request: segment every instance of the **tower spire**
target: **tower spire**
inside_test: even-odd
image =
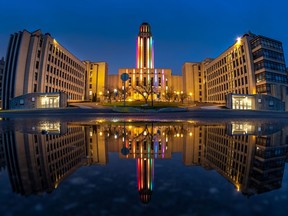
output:
[[[154,45],[152,35],[151,28],[149,24],[144,22],[145,23],[142,23],[139,29],[139,31],[137,39],[137,43],[136,48],[137,46],[136,55],[136,68],[154,68]]]

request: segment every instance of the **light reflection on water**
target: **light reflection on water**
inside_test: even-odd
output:
[[[129,213],[141,214],[151,210],[160,213],[162,208],[171,209],[170,214],[216,214],[270,214],[274,209],[267,206],[273,202],[275,206],[287,201],[287,180],[285,171],[288,149],[288,130],[286,125],[282,123],[235,121],[221,123],[213,122],[207,123],[191,121],[163,122],[108,121],[101,119],[96,121],[72,122],[64,122],[48,120],[42,121],[1,121],[2,132],[0,146],[0,195],[2,202],[0,212],[4,215],[17,214],[24,211],[29,215],[38,213],[47,214],[89,214],[95,212],[105,215]],[[11,203],[18,203],[14,207]]]

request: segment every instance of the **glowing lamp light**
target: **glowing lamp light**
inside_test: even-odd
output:
[[[238,184],[237,183],[236,188],[237,192],[240,192],[240,185]]]
[[[238,37],[236,40],[236,46],[240,46],[241,44],[241,37]]]

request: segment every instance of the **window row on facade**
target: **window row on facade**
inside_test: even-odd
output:
[[[140,86],[141,85],[146,86],[150,85],[152,86],[156,86],[154,85],[161,87],[162,85],[162,78],[160,77],[158,77],[158,83],[156,79],[155,78],[155,82],[153,77],[151,77],[149,81],[148,81],[147,77],[142,77],[142,81],[141,82],[141,78],[137,77],[136,78],[132,80],[132,77],[129,77],[128,82],[128,86],[132,86],[132,82],[134,81],[136,86]],[[166,87],[168,84],[168,80],[166,80]]]
[[[64,81],[68,82],[72,82],[73,84],[83,87],[84,83],[85,82],[81,79],[78,79],[68,74],[61,71],[56,71],[54,75],[56,76],[50,76],[50,74],[46,74],[46,82],[47,84],[49,82],[48,78],[50,77],[50,84],[52,84],[51,81],[52,77],[53,79],[53,85],[55,82],[54,83],[55,79],[55,78],[59,78],[55,80],[57,80],[61,81],[61,79],[64,83]],[[38,77],[38,73],[36,71],[35,76],[35,81],[36,81]]]
[[[256,74],[256,83],[267,81],[269,82],[284,83],[288,83],[287,80],[287,75],[280,74],[268,72],[264,72],[262,73]]]
[[[285,64],[281,64],[281,63],[274,62],[267,60],[262,60],[254,64],[254,67],[255,71],[261,70],[261,69],[265,68],[277,71],[282,71],[280,72],[286,73],[286,69]]]
[[[246,62],[246,60],[243,46],[242,44],[241,49],[238,48],[235,49],[225,55],[225,57],[221,58],[221,59],[211,66],[207,68],[207,73],[208,75],[214,71],[222,67],[225,67],[225,71],[227,71],[227,64],[231,63],[232,62],[234,68],[237,67],[242,64]],[[240,51],[241,50],[241,53]]]
[[[255,39],[251,41],[251,46],[252,50],[258,46],[261,45],[265,47],[271,48],[282,51],[282,46],[281,42],[277,42],[277,41],[271,39],[267,39],[262,37],[259,37],[255,38]]]
[[[67,82],[63,81],[50,77],[49,81],[47,76],[45,80],[49,82],[46,82],[46,90],[47,88],[47,87],[51,87],[57,89],[57,87],[60,91],[61,89],[64,90],[71,90],[75,92],[76,93],[82,94],[84,90],[83,89],[83,88],[72,84]],[[44,91],[47,92],[51,92],[49,91]]]
[[[281,61],[283,62],[285,61],[283,53],[278,52],[262,48],[254,52],[253,53],[253,60],[256,60],[261,57],[269,58],[277,61]]]
[[[61,59],[63,60],[72,66],[81,71],[84,72],[84,70],[83,66],[82,66],[77,63],[71,58],[62,51],[57,47],[50,43],[49,45],[50,45],[49,51],[57,56]],[[53,57],[52,55],[51,57]],[[48,57],[49,59],[49,56]]]
[[[54,70],[54,74],[56,69],[58,71],[60,70],[61,72],[61,69],[65,70],[67,72],[72,75],[76,76],[78,78],[83,79],[83,72],[73,68],[64,63],[63,62],[63,66],[61,61],[60,67],[59,64],[57,65],[53,64],[51,64],[51,61],[50,64],[48,62],[47,67],[47,71],[49,71],[49,69],[52,73],[53,69],[55,69]],[[36,64],[36,70],[38,67],[36,62]],[[53,65],[54,65],[54,68],[53,67]]]
[[[233,66],[233,68],[231,64],[228,64],[228,65],[214,71],[212,72],[211,70],[210,74],[207,74],[208,81],[209,80],[213,80],[214,78],[218,78],[220,76],[224,73],[226,73],[232,71],[234,72],[234,77],[242,75],[247,73],[247,69],[246,65],[241,65],[241,67],[236,66],[238,67]],[[227,81],[227,77],[225,74],[226,77],[225,77]]]

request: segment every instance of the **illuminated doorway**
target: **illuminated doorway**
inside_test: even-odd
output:
[[[58,108],[59,106],[59,95],[45,95],[47,96],[43,96],[40,98],[41,104],[42,105],[38,108]]]
[[[252,102],[254,98],[251,96],[245,96],[233,95],[232,98],[232,109],[237,109],[241,110],[252,109]]]

